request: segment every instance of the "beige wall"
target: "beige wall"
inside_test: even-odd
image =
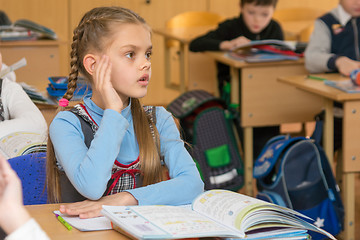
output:
[[[235,16],[239,14],[239,0],[151,0],[149,1],[143,0],[44,0],[0,0],[1,9],[7,13],[12,21],[22,18],[26,18],[34,21],[53,29],[58,35],[62,41],[67,42],[61,46],[60,61],[60,71],[62,75],[67,75],[69,67],[69,52],[73,28],[77,25],[82,15],[88,10],[96,6],[111,5],[120,5],[134,10],[144,17],[153,28],[165,26],[166,21],[176,14],[186,11],[195,10],[206,10],[216,12],[227,17]],[[144,103],[149,104],[166,104],[179,95],[177,91],[165,89],[163,68],[164,64],[163,55],[163,39],[155,34],[153,38],[154,49],[152,82],[149,88],[148,96],[144,98]],[[282,9],[298,7],[312,7],[321,8],[328,10],[336,6],[339,0],[279,0],[277,9]]]

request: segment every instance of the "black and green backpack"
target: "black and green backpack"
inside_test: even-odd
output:
[[[239,122],[239,114],[233,108],[228,107],[223,100],[217,98],[205,91],[201,90],[194,90],[186,92],[170,103],[167,108],[179,121],[183,140],[189,144],[186,145],[189,152],[192,156],[197,165],[199,171],[205,184],[205,189],[226,189],[235,191],[241,188],[244,182],[243,165],[240,153],[241,151],[241,130]]]

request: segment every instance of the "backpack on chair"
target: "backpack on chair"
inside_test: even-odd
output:
[[[184,141],[188,143],[187,149],[192,156],[197,165],[198,169],[205,184],[205,189],[211,189],[218,188],[236,191],[242,187],[244,182],[243,175],[243,164],[240,155],[241,146],[240,144],[241,134],[239,122],[239,117],[233,109],[228,108],[222,100],[202,90],[194,90],[185,93],[170,103],[167,109],[180,121],[180,125],[183,135]]]
[[[293,209],[313,219],[313,221],[304,219],[334,235],[336,235],[343,229],[344,223],[344,208],[332,170],[324,151],[313,139],[308,139],[304,137],[293,137],[281,135],[269,140],[256,160],[254,164],[254,176],[257,180],[258,193],[257,198]],[[310,231],[310,234],[314,240],[324,239],[324,236]]]

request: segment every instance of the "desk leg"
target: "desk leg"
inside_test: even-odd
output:
[[[333,160],[334,152],[333,142],[334,130],[334,123],[333,118],[334,120],[333,109],[333,101],[329,99],[325,99],[325,113],[324,130],[323,134],[324,150],[328,158],[331,167],[334,171],[334,164]]]
[[[164,60],[165,61],[164,65],[165,69],[165,85],[167,88],[171,87],[172,83],[171,82],[171,69],[170,62],[171,57],[170,54],[170,50],[167,45],[167,43],[169,39],[167,38],[165,38],[164,41]]]
[[[252,174],[253,168],[253,128],[251,127],[245,127],[244,130],[244,149],[245,155],[244,164],[245,172],[244,170],[245,178],[245,185],[246,189],[245,190],[246,194],[250,196],[254,196],[253,181],[253,172]]]
[[[355,188],[355,173],[345,173],[344,171],[343,176],[343,194],[342,194],[344,201],[345,213],[344,226],[343,239],[350,240],[355,240],[355,192],[354,194]]]
[[[186,90],[186,84],[188,84],[189,80],[189,55],[188,44],[186,44],[180,43],[180,85],[180,89],[179,87],[180,93],[184,93]]]
[[[245,189],[245,193],[250,196],[254,196],[253,181],[253,173],[252,175],[253,169],[253,127],[243,127],[244,135],[244,171]],[[231,103],[239,104],[241,95],[240,90],[240,84],[241,84],[240,80],[241,76],[239,74],[239,69],[231,67],[230,72],[231,70]],[[240,117],[242,115],[241,110],[241,106],[239,106]]]

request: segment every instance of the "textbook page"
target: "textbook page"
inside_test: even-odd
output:
[[[150,206],[115,206],[103,206],[103,210],[102,212],[105,216],[109,217],[113,224],[118,226],[120,228],[113,227],[118,231],[137,238],[144,239],[170,239],[200,237],[245,237],[238,230],[233,230],[206,217],[193,211],[189,208],[185,208],[177,206],[154,205]]]
[[[251,230],[273,227],[293,227],[301,229],[305,229],[315,231],[325,235],[332,239],[336,239],[331,234],[313,225],[298,217],[308,218],[308,217],[291,209],[286,208],[276,205],[251,197],[238,193],[226,190],[210,190],[205,192],[195,199],[193,203],[193,210],[224,224],[245,233]]]
[[[46,151],[46,136],[37,133],[29,132],[15,132],[5,136],[0,139],[0,145],[1,153],[3,153],[6,158],[11,158],[35,152]]]

